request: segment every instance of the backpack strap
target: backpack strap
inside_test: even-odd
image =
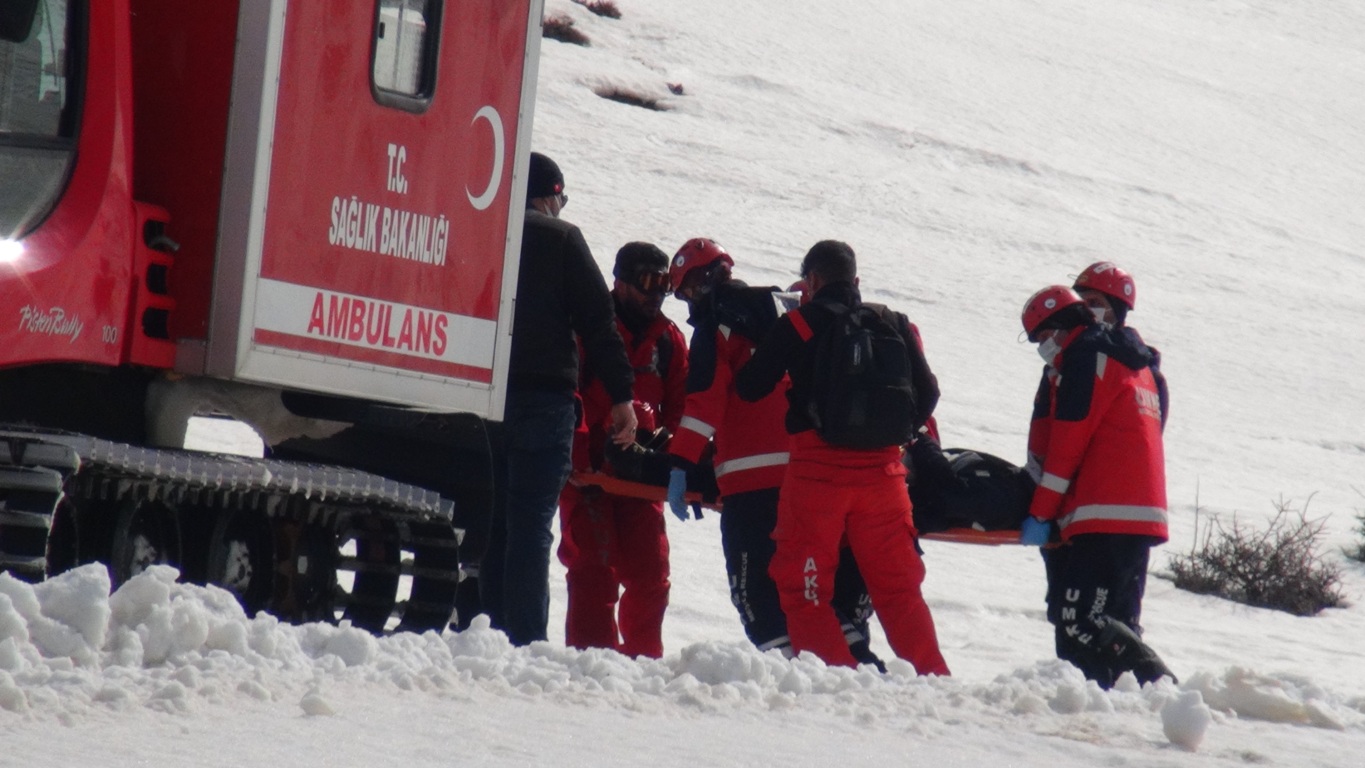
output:
[[[814,333],[804,315],[804,306],[787,312],[798,335],[803,342],[808,341],[813,337]],[[848,307],[840,303],[831,302],[822,305],[832,311],[835,318],[849,311]]]
[[[809,341],[813,337],[813,332],[808,323],[801,309],[790,311],[787,315],[798,335],[803,342]]]

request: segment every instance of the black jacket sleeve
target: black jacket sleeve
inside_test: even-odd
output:
[[[907,349],[910,358],[912,383],[915,388],[917,417],[915,425],[917,429],[927,423],[934,411],[941,395],[937,379],[930,366],[924,353],[922,341],[917,328],[903,313],[895,312],[898,322],[895,326],[907,343]]]
[[[571,326],[582,342],[586,358],[593,372],[603,383],[614,404],[629,402],[633,399],[633,374],[622,338],[616,326],[614,304],[603,277],[580,230],[575,226],[569,232],[564,243],[565,275]]]
[[[772,392],[788,371],[798,361],[803,342],[788,316],[783,314],[776,322],[763,340],[757,347],[749,361],[735,375],[736,392],[744,401],[755,402]]]

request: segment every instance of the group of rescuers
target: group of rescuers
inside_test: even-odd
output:
[[[921,586],[925,574],[907,488],[906,452],[938,445],[933,410],[940,394],[914,325],[898,312],[879,308],[909,349],[919,426],[910,444],[859,450],[826,443],[802,407],[813,377],[814,338],[842,312],[861,304],[854,250],[843,241],[825,240],[809,248],[793,288],[751,287],[732,276],[733,257],[712,239],[691,238],[671,257],[650,242],[631,242],[619,248],[609,289],[579,229],[559,216],[568,201],[562,171],[550,157],[531,153],[505,415],[496,436],[505,501],[495,513],[477,573],[476,608],[516,646],[547,639],[550,558],[555,512],[560,511],[560,558],[567,571],[566,643],[576,648],[612,648],[629,656],[662,657],[661,628],[671,588],[664,502],[619,495],[569,481],[645,445],[667,456],[667,507],[681,521],[701,511],[684,496],[689,478],[704,461],[712,465],[721,503],[720,534],[732,603],[753,646],[791,656],[810,651],[829,665],[886,667],[869,647],[868,622],[874,610],[891,650],[922,675],[950,675]],[[1026,470],[1036,484],[1019,542],[1040,548],[1047,578],[1047,618],[1055,628],[1056,653],[1106,689],[1127,671],[1143,684],[1173,675],[1141,637],[1140,614],[1150,548],[1168,539],[1162,434],[1168,400],[1157,353],[1125,321],[1137,298],[1130,274],[1102,261],[1084,269],[1073,285],[1050,285],[1027,299],[1022,328],[1045,362],[1034,403]],[[691,340],[660,311],[669,293],[688,304]],[[472,611],[459,611],[459,625],[469,626]]]

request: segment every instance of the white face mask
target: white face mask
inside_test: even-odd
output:
[[[1046,364],[1051,365],[1062,350],[1062,346],[1057,340],[1057,336],[1054,335],[1038,344],[1037,351],[1040,356]]]
[[[1109,311],[1103,308],[1099,308],[1091,307],[1090,310],[1097,323],[1107,326],[1112,324],[1106,319],[1109,313]]]

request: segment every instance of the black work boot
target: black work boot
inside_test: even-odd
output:
[[[1108,663],[1114,671],[1116,677],[1124,671],[1131,671],[1139,683],[1146,684],[1168,677],[1178,684],[1178,680],[1157,654],[1128,626],[1111,618],[1100,632],[1096,640],[1096,649],[1101,659]]]
[[[849,650],[859,665],[871,664],[880,672],[884,674],[888,671],[885,664],[871,649],[869,640],[864,638],[849,644]]]

